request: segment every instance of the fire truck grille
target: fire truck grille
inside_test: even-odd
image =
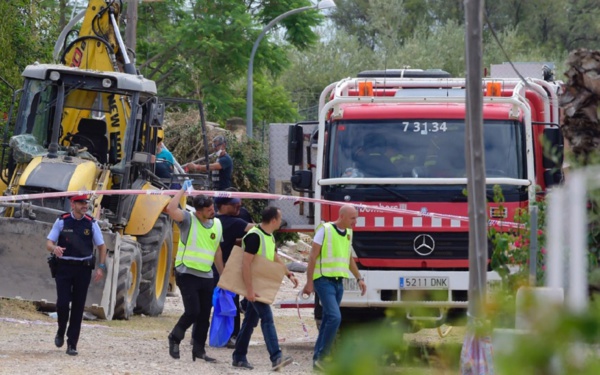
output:
[[[469,245],[468,232],[431,232],[427,233],[419,232],[358,232],[354,231],[353,247],[358,259],[381,260],[420,260],[424,261],[433,260],[450,261],[455,260],[468,260],[468,249]],[[492,245],[488,239],[488,257],[491,257]],[[432,266],[427,268],[436,268]]]

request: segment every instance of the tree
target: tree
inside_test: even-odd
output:
[[[245,88],[239,85],[246,73],[252,45],[265,24],[283,12],[309,4],[308,0],[288,0],[275,2],[264,0],[229,1],[225,0],[201,0],[191,1],[176,0],[162,3],[142,3],[139,12],[137,57],[142,73],[147,77],[156,81],[161,95],[195,97],[204,101],[210,119],[221,122],[233,116],[243,117],[246,103],[240,99]],[[309,11],[284,19],[278,26],[287,31],[284,41],[303,50],[315,42],[316,36],[311,28],[321,22],[322,18],[316,11]],[[261,43],[254,61],[254,77],[258,82],[267,74],[279,75],[288,64],[284,50],[286,46],[272,43],[268,35]],[[277,118],[289,115],[292,103],[282,95],[268,97],[270,103],[264,101],[268,96],[259,91],[269,89],[268,85],[256,85],[255,90],[256,115],[269,113]],[[282,101],[273,106],[275,98]]]
[[[57,28],[58,12],[55,7],[55,0],[12,0],[0,2],[0,14],[3,20],[0,26],[0,49],[2,53],[2,59],[0,59],[0,75],[15,88],[20,87],[22,82],[20,75],[24,68],[35,61],[46,62],[51,61],[52,48],[58,32]],[[4,84],[0,84],[0,112],[6,112],[10,104],[12,90]]]
[[[278,80],[287,90],[301,112],[302,117],[289,120],[295,120],[308,119],[313,120],[317,118],[317,110],[319,97],[322,91],[328,84],[349,76],[354,76],[360,71],[380,66],[381,58],[367,46],[360,43],[357,37],[348,35],[343,29],[330,36],[330,30],[323,27],[318,30],[322,36],[321,41],[312,49],[308,51],[300,51],[292,49],[287,53],[292,64],[291,68],[283,73]]]

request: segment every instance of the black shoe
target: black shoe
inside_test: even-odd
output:
[[[192,351],[192,358],[194,362],[196,359],[197,358],[205,360],[206,362],[213,363],[217,361],[216,359],[211,357],[207,356],[205,352],[202,352]]]
[[[281,357],[272,363],[272,371],[278,371],[284,367],[292,363],[293,362],[293,358],[288,356],[289,357]]]
[[[243,368],[251,370],[253,369],[253,367],[249,362],[245,361],[239,361],[233,360],[232,364],[233,366],[234,367]]]
[[[64,336],[62,336],[58,334],[57,333],[54,340],[55,346],[59,348],[63,346],[64,344]]]
[[[73,356],[79,355],[76,349],[73,345],[69,344],[67,346],[66,354]]]
[[[231,349],[235,349],[236,341],[236,337],[232,336],[228,341],[226,344],[226,348]]]
[[[175,339],[170,335],[168,336],[169,346],[169,353],[172,358],[176,359],[180,359],[179,343],[175,341]]]

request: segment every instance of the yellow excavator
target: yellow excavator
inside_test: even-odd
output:
[[[15,93],[4,135],[0,189],[3,196],[78,191],[158,190],[169,187],[154,174],[156,147],[166,105],[157,96],[155,83],[138,74],[119,33],[118,22],[122,7],[121,0],[90,0],[88,6],[64,29],[56,48],[61,64],[34,64],[27,66],[23,73],[24,87]],[[91,198],[91,214],[99,221],[109,253],[107,261],[107,277],[100,283],[90,285],[86,306],[88,311],[103,319],[127,319],[134,313],[156,316],[162,313],[167,292],[174,287],[172,271],[180,231],[163,211],[170,197],[154,194],[131,195],[95,194]],[[58,215],[70,209],[69,197],[47,198],[0,203],[0,297],[25,299],[51,308],[56,301],[56,290],[46,262],[45,239]],[[206,134],[202,107],[199,103],[202,132]],[[82,20],[77,36],[72,28]]]

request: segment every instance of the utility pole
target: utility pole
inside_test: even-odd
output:
[[[135,52],[136,48],[137,23],[138,19],[138,0],[127,0],[127,16],[126,18],[127,22],[125,32],[125,43],[128,48]]]
[[[487,252],[486,178],[485,171],[485,162],[483,142],[483,113],[482,68],[482,29],[484,0],[465,0],[466,20],[466,63],[467,67],[466,88],[466,136],[465,143],[468,186],[469,236],[469,313],[471,317],[478,319],[482,317],[483,313],[481,306],[485,300],[486,290]]]
[[[482,374],[494,374],[491,358],[492,351],[491,340],[487,341],[487,332],[481,332],[477,327],[482,327],[485,320],[485,312],[483,306],[486,298],[487,260],[487,226],[485,158],[483,140],[483,101],[482,78],[482,35],[484,0],[464,0],[465,8],[465,52],[467,72],[466,80],[465,155],[467,170],[468,207],[469,221],[469,256],[468,331],[465,337],[461,354],[461,374],[465,375]]]

